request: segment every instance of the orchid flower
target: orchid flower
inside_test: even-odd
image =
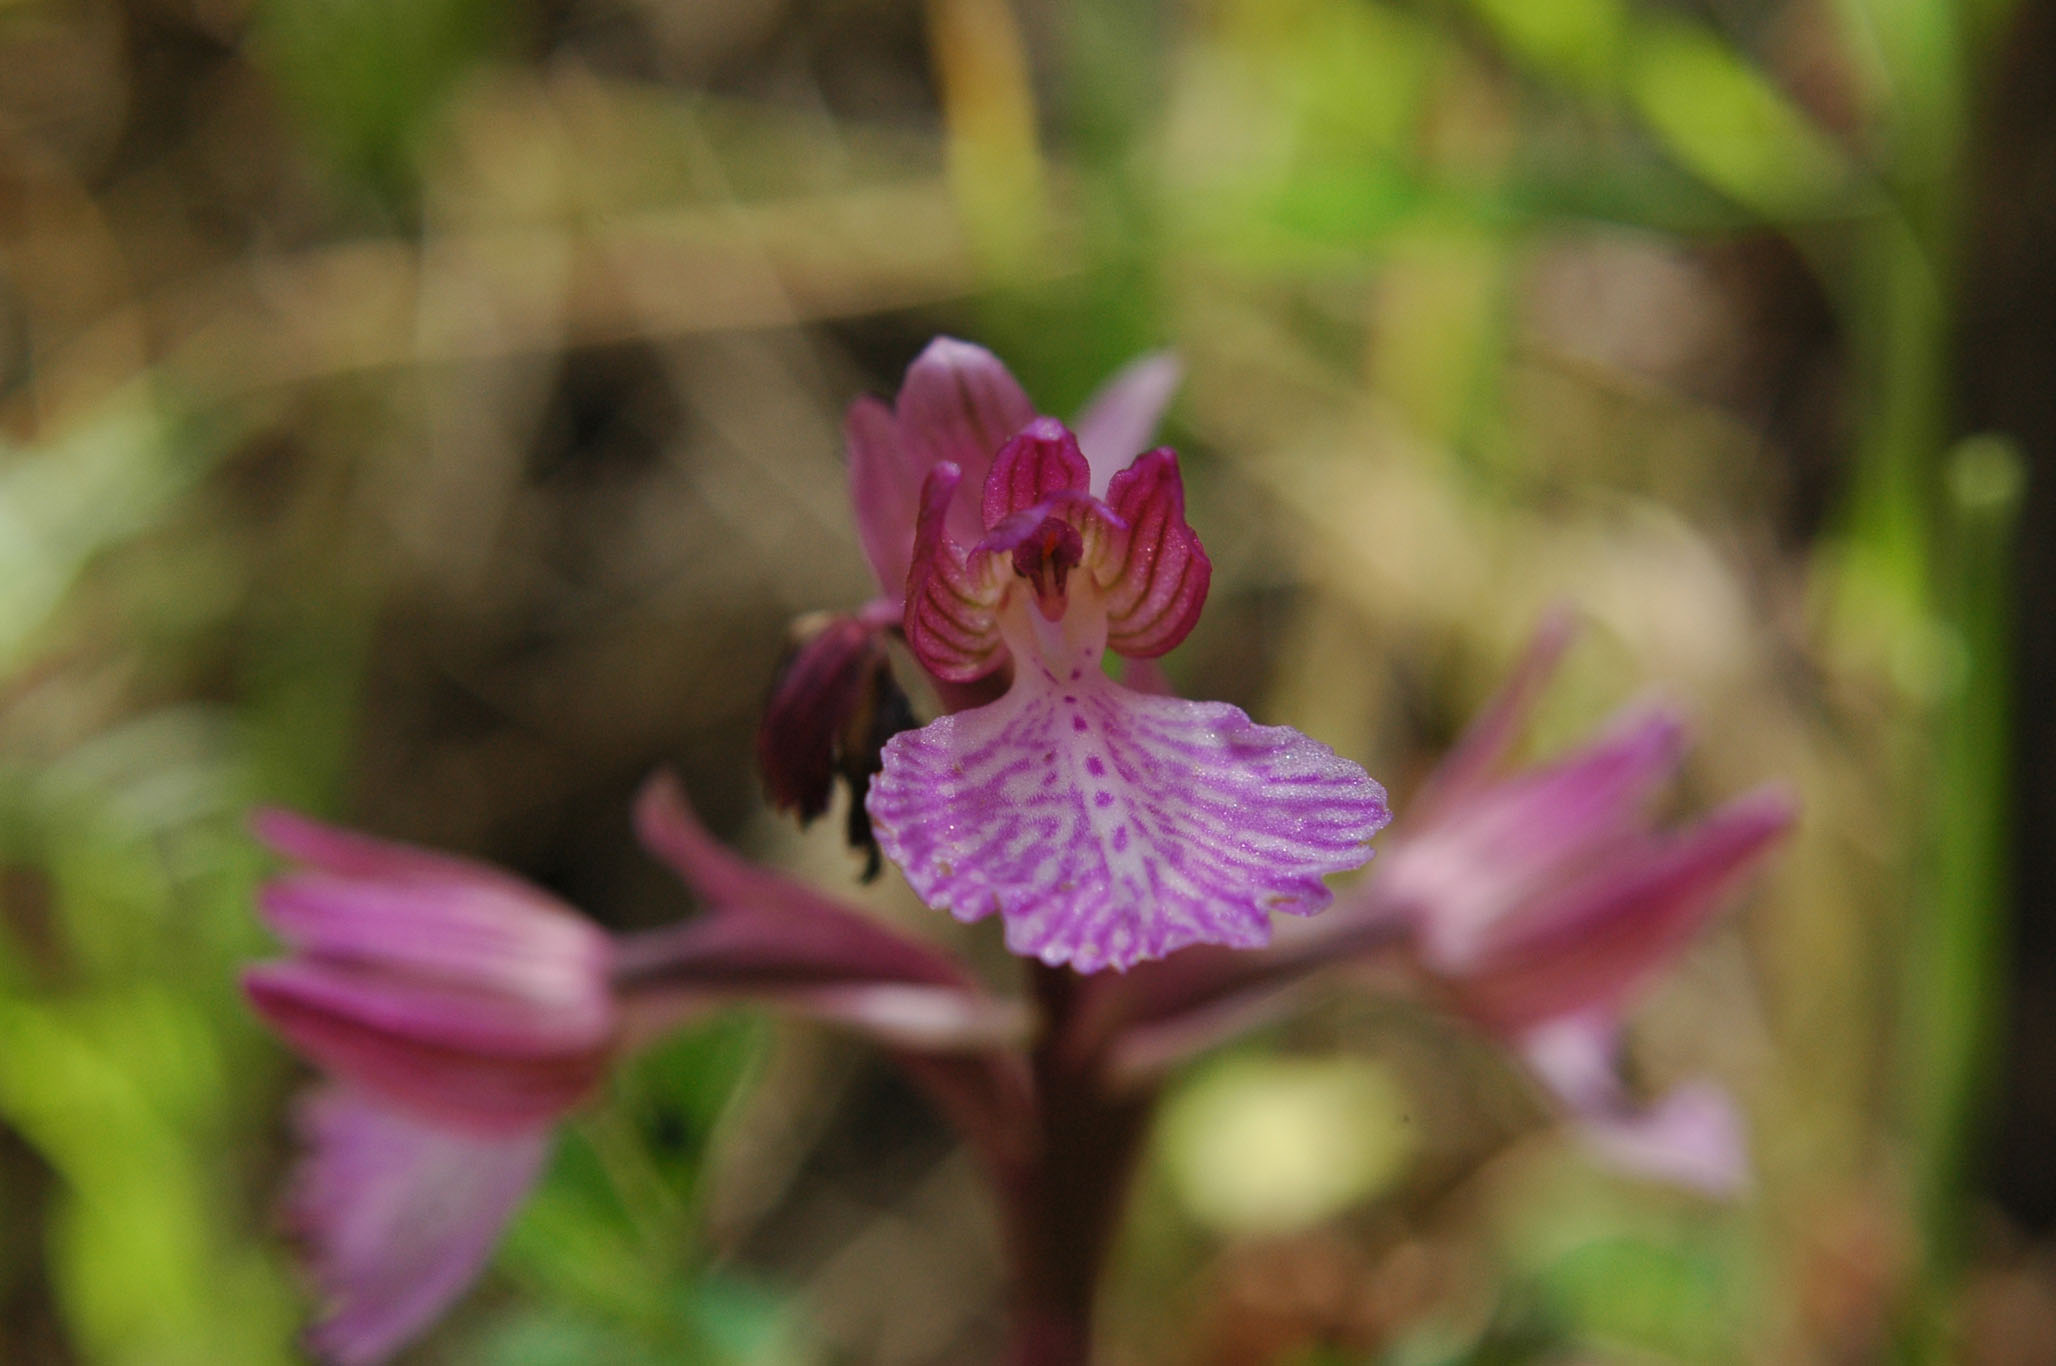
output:
[[[1161,447],[1121,464],[1152,428],[1177,376],[1170,361],[1152,356],[1132,366],[1086,409],[1078,435],[1036,411],[1004,366],[982,349],[944,337],[915,360],[894,406],[861,398],[847,420],[853,496],[864,550],[886,596],[863,613],[822,626],[795,656],[768,709],[760,747],[774,799],[808,816],[822,810],[834,772],[848,778],[873,837],[926,903],[969,922],[998,913],[1010,951],[1082,972],[1127,967],[1199,943],[1251,948],[1269,942],[1271,912],[1312,915],[1331,901],[1322,877],[1361,865],[1371,836],[1389,819],[1382,789],[1357,766],[1292,729],[1256,725],[1240,709],[1128,689],[1106,677],[1103,654],[1153,661],[1187,636],[1205,600],[1212,567],[1186,516],[1176,455]],[[951,713],[921,729],[877,726],[885,660],[873,640],[897,624]]]
[[[620,1055],[729,1002],[763,1000],[857,1031],[903,1054],[936,1053],[918,1068],[944,1103],[976,1118],[988,1138],[1002,1130],[1006,1086],[970,1060],[1026,1033],[1024,1010],[983,991],[952,959],[838,904],[727,856],[696,823],[674,781],[659,777],[638,804],[638,824],[652,852],[679,869],[709,909],[681,926],[614,937],[539,889],[489,866],[350,833],[283,812],[262,812],[253,823],[261,840],[301,865],[263,888],[259,907],[292,956],[248,969],[244,988],[261,1017],[332,1078],[302,1102],[299,1129],[305,1151],[286,1205],[326,1310],[308,1336],[315,1354],[338,1363],[380,1362],[422,1331],[478,1276],[505,1226],[542,1172],[556,1125],[596,1092]]]
[[[1036,409],[1011,373],[989,351],[970,343],[939,336],[911,363],[894,405],[866,395],[851,405],[845,426],[851,499],[861,543],[881,594],[852,613],[811,616],[796,624],[794,645],[778,674],[758,737],[758,762],[772,803],[810,822],[825,811],[838,778],[851,792],[849,843],[868,854],[867,879],[879,870],[863,801],[886,740],[914,723],[885,653],[884,639],[900,625],[924,483],[937,464],[952,463],[963,473],[962,491],[948,512],[960,538],[975,538],[981,530],[974,501],[999,448],[1036,416]],[[1102,492],[1120,465],[1145,447],[1180,376],[1177,360],[1163,352],[1140,356],[1107,382],[1087,404],[1078,421],[1079,441]],[[989,698],[938,680],[938,689],[953,708]]]
[[[1682,832],[1659,832],[1645,811],[1649,798],[1681,761],[1683,722],[1663,707],[1631,710],[1587,745],[1553,762],[1509,774],[1497,774],[1570,638],[1570,619],[1560,616],[1543,625],[1507,688],[1482,714],[1415,800],[1379,871],[1349,913],[1399,921],[1412,929],[1415,965],[1432,990],[1522,1054],[1539,1080],[1569,1111],[1592,1147],[1618,1166],[1710,1191],[1733,1189],[1745,1178],[1740,1124],[1726,1097],[1708,1082],[1690,1082],[1646,1109],[1634,1105],[1613,1064],[1622,1015],[1636,991],[1676,955],[1779,841],[1795,816],[1789,796],[1769,788],[1737,798]]]

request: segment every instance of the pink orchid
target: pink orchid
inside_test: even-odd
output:
[[[1249,948],[1269,942],[1271,912],[1314,914],[1331,900],[1322,876],[1361,865],[1371,836],[1389,819],[1382,789],[1358,767],[1289,728],[1256,726],[1239,708],[1128,690],[1101,671],[1105,651],[1148,661],[1176,646],[1192,628],[1204,603],[1212,568],[1186,517],[1177,457],[1161,447],[1118,465],[1147,434],[1176,378],[1169,363],[1153,358],[1130,368],[1082,418],[1083,438],[1035,411],[1005,367],[979,347],[940,338],[912,366],[895,406],[860,399],[848,419],[853,489],[865,551],[889,596],[903,584],[898,622],[918,660],[938,681],[951,714],[885,741],[862,804],[877,842],[927,903],[968,921],[999,913],[1011,951],[1083,972],[1126,967],[1202,942]],[[843,660],[855,656],[852,632],[816,648]],[[847,667],[798,670],[800,678],[854,673]]]
[[[260,1016],[333,1079],[303,1103],[300,1130],[306,1148],[288,1204],[326,1310],[308,1338],[316,1354],[339,1363],[379,1362],[417,1335],[471,1284],[544,1166],[555,1125],[595,1092],[620,1053],[731,1002],[765,1000],[857,1031],[897,1051],[936,1053],[922,1063],[942,1099],[966,1107],[991,1084],[976,1064],[951,1061],[1017,1039],[1028,1027],[1020,1006],[987,995],[954,961],[851,910],[726,855],[697,824],[674,781],[658,778],[638,806],[639,825],[651,850],[681,870],[709,910],[677,927],[614,937],[539,889],[489,866],[366,837],[277,811],[255,818],[260,839],[303,865],[265,886],[259,905],[293,956],[247,970],[244,987]]]
[[[867,878],[878,870],[863,800],[886,739],[914,723],[883,648],[886,635],[899,629],[924,482],[937,464],[952,463],[963,473],[962,491],[949,511],[961,539],[979,534],[977,496],[998,449],[1037,415],[1035,407],[1006,367],[984,347],[939,336],[910,365],[894,405],[866,395],[851,405],[845,428],[851,497],[861,542],[882,594],[853,613],[807,617],[797,626],[795,645],[779,672],[758,736],[758,759],[770,801],[807,822],[824,813],[838,778],[851,792],[849,843],[871,856]],[[1147,445],[1181,373],[1174,357],[1156,352],[1131,361],[1089,400],[1076,427],[1097,491],[1104,491],[1117,468]],[[979,691],[938,683],[944,698],[953,708],[991,699]]]
[[[1511,681],[1433,775],[1350,914],[1398,921],[1412,928],[1416,966],[1431,987],[1466,1015],[1515,1046],[1547,1089],[1570,1110],[1593,1148],[1622,1167],[1712,1191],[1734,1188],[1744,1177],[1741,1126],[1724,1094],[1706,1082],[1689,1083],[1646,1109],[1635,1106],[1613,1065],[1621,1018],[1634,993],[1677,954],[1780,840],[1795,815],[1790,797],[1771,788],[1737,798],[1682,832],[1659,832],[1646,813],[1647,801],[1676,768],[1683,750],[1683,722],[1660,707],[1629,713],[1584,747],[1545,765],[1497,775],[1571,635],[1567,616],[1545,623]]]

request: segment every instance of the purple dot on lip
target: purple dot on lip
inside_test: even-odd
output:
[[[1105,765],[1097,755],[1088,757],[1086,765],[1088,772],[1096,776],[1102,776],[1105,771]]]
[[[1082,668],[1074,668],[1071,673],[1070,677],[1071,681],[1075,681],[1082,677]]]
[[[1124,851],[1128,843],[1128,827],[1123,825],[1114,832],[1112,839],[1112,847],[1116,853]]]
[[[1103,809],[1112,806],[1115,800],[1114,795],[1108,791],[1101,790],[1095,793],[1094,800],[1096,806]]]
[[[1089,728],[1088,722],[1081,716],[1073,716],[1073,723],[1074,730],[1081,733],[1087,731]]]
[[[1066,695],[1063,700],[1066,704],[1075,705],[1077,701],[1076,695]]]

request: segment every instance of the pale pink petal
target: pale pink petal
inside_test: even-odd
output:
[[[921,485],[927,471],[900,439],[899,424],[891,409],[877,399],[866,395],[851,406],[844,423],[851,496],[860,542],[883,593],[896,602],[903,592],[910,558]]]
[[[1533,1072],[1566,1108],[1580,1139],[1606,1164],[1631,1174],[1689,1188],[1711,1196],[1730,1196],[1746,1185],[1749,1167],[1743,1123],[1726,1091],[1708,1081],[1681,1084],[1650,1106],[1638,1106],[1623,1087],[1618,1070],[1619,1026],[1615,1016],[1601,1008],[1547,1021],[1521,1034],[1517,1045]]]
[[[1197,620],[1209,589],[1211,566],[1198,537],[1185,520],[1183,486],[1175,455],[1165,448],[1141,456],[1111,480],[1106,504],[1124,526],[1113,532],[1110,550],[1092,570],[1107,597],[1108,647],[1127,657],[1161,656],[1183,640]]]
[[[1645,1109],[1589,1119],[1579,1125],[1580,1136],[1605,1163],[1621,1171],[1717,1197],[1735,1196],[1748,1185],[1750,1166],[1743,1124],[1728,1093],[1713,1082],[1699,1081],[1679,1085]]]
[[[973,542],[981,530],[974,501],[1000,448],[1037,416],[1033,405],[1003,364],[984,347],[940,336],[930,343],[909,368],[895,405],[901,441],[912,466],[924,474],[943,462],[955,463],[968,482],[966,496],[956,500],[948,515],[950,530],[964,544]]]
[[[305,1247],[326,1311],[309,1334],[308,1345],[319,1358],[347,1366],[382,1362],[427,1328],[478,1277],[502,1231],[541,1173],[550,1142],[546,1128],[488,1140],[448,1132],[345,1089],[328,1089],[309,1096],[301,1110],[302,1137],[307,1147],[287,1210]]]
[[[1733,801],[1681,836],[1647,843],[1639,854],[1623,854],[1524,910],[1471,962],[1458,986],[1467,1012],[1498,1028],[1515,1029],[1574,1010],[1616,1004],[1678,951],[1784,834],[1796,814],[1790,798],[1780,791],[1764,790]]]
[[[947,514],[962,477],[956,465],[944,463],[932,471],[925,486],[913,564],[908,580],[904,627],[908,644],[927,669],[949,683],[971,682],[998,668],[1007,655],[995,614],[1005,587],[1004,577],[977,573],[947,527]]]
[[[927,903],[967,921],[1001,913],[1010,950],[1085,971],[1128,966],[1198,942],[1251,947],[1268,941],[1271,911],[1312,914],[1331,900],[1321,876],[1359,866],[1369,855],[1366,841],[1388,820],[1382,789],[1355,765],[1289,728],[1257,726],[1235,707],[1134,694],[1081,663],[1063,680],[1039,664],[1019,670],[1013,688],[997,703],[900,734],[886,747],[884,771],[872,786],[868,805],[881,845]]]
[[[1104,496],[1114,475],[1151,444],[1163,412],[1180,381],[1183,368],[1174,353],[1155,351],[1136,358],[1111,377],[1089,400],[1075,423],[1079,443],[1092,471],[1089,491]]]
[[[983,530],[995,528],[1012,515],[1042,505],[1054,495],[1066,493],[1086,494],[1090,472],[1074,435],[1055,419],[1037,418],[1000,448],[981,489]]]

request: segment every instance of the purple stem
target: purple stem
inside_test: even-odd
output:
[[[1154,1090],[1113,1095],[1104,1084],[1102,1047],[1076,1029],[1079,979],[1070,970],[1033,965],[1034,992],[1044,1013],[1044,1027],[1032,1058],[1039,1140],[1033,1156],[1002,1178],[1001,1198],[1014,1280],[1012,1366],[1085,1366],[1090,1361],[1092,1318],[1100,1272],[1124,1203],[1154,1100]]]

